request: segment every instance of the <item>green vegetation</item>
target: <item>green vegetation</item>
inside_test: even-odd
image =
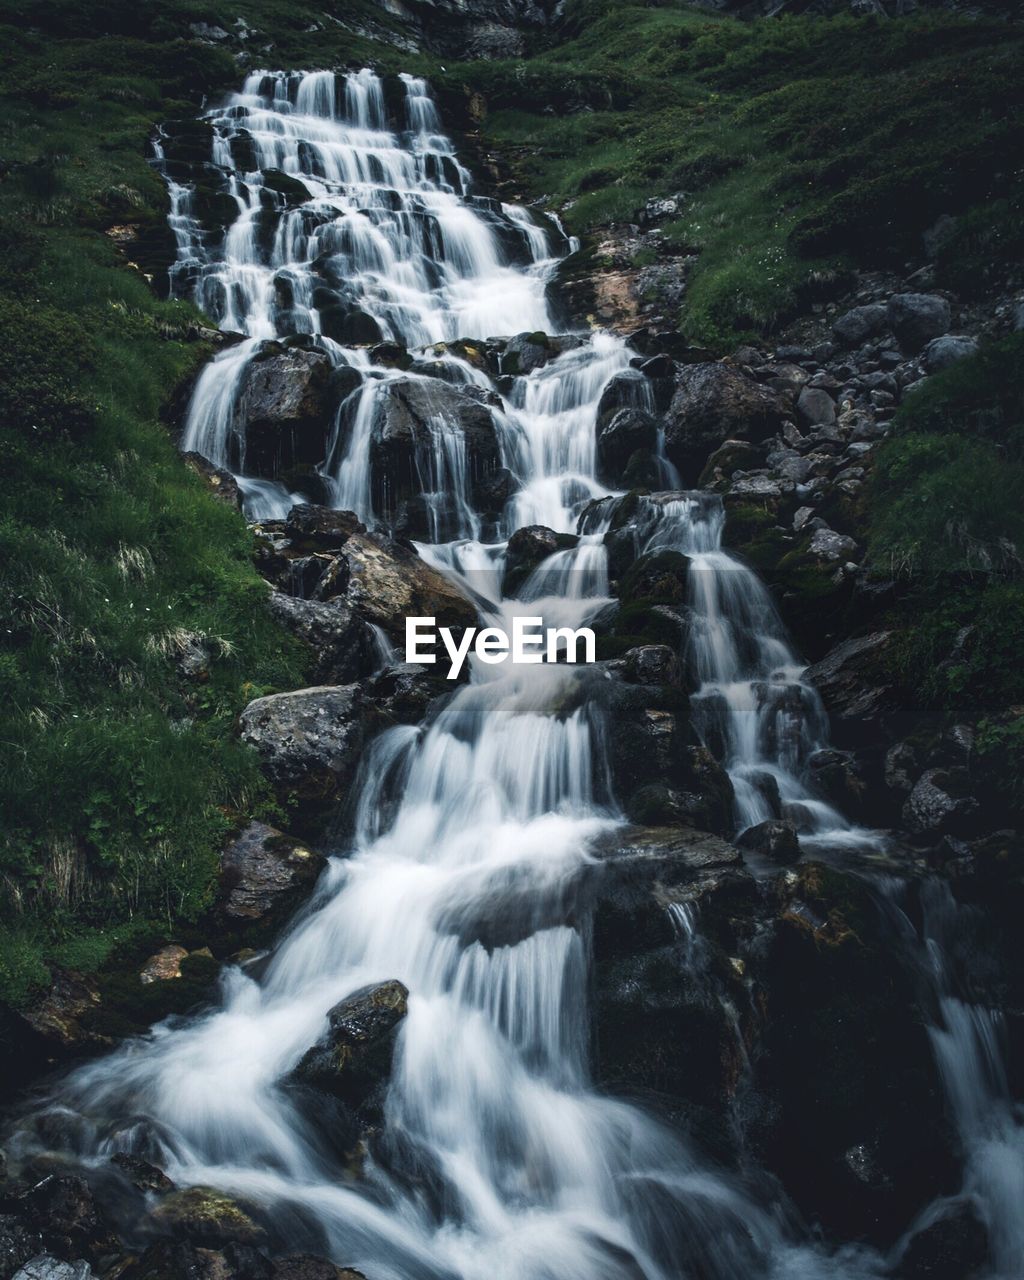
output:
[[[893,656],[893,668],[912,700],[912,705],[945,721],[967,720],[980,726],[979,747],[986,777],[999,801],[1024,809],[1024,668],[1020,660],[1020,637],[1024,632],[1024,517],[1019,496],[1024,489],[1024,337],[1021,333],[997,342],[933,378],[907,399],[897,415],[895,434],[879,451],[870,503],[870,558],[876,573],[895,575],[906,594],[895,616],[903,637]]]
[[[5,340],[0,372],[0,450],[5,478],[0,494],[0,691],[5,708],[0,765],[0,999],[21,1003],[46,980],[49,963],[95,970],[114,947],[145,931],[194,919],[210,901],[219,845],[235,815],[272,810],[253,757],[234,737],[236,713],[252,695],[303,683],[305,655],[271,620],[262,606],[266,588],[250,563],[250,536],[240,516],[215,500],[179,460],[162,413],[210,352],[197,311],[183,304],[162,302],[104,231],[128,226],[128,248],[142,257],[153,236],[166,235],[163,185],[145,162],[145,143],[155,121],[175,111],[194,113],[197,95],[238,74],[228,55],[190,41],[159,42],[160,11],[146,8],[150,39],[122,35],[119,20],[145,8],[74,4],[46,6],[47,34],[3,29],[5,178],[0,188],[0,324]]]
[[[651,7],[637,0],[575,0],[553,45],[526,61],[464,66],[449,70],[446,81],[471,87],[487,102],[483,134],[513,157],[519,180],[566,210],[570,227],[580,234],[615,221],[634,220],[648,198],[686,192],[683,216],[663,228],[670,245],[700,251],[679,324],[692,339],[721,350],[771,331],[800,307],[843,288],[850,266],[899,264],[920,252],[922,234],[940,214],[962,215],[941,265],[950,286],[977,278],[981,264],[990,279],[1019,255],[1024,241],[1024,184],[1008,157],[1020,154],[1024,135],[1024,34],[997,18],[972,21],[936,12],[889,22],[843,16],[826,20],[797,17],[746,23],[696,12],[677,2]]]

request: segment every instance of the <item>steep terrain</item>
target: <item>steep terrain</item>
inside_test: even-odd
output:
[[[1020,453],[1024,319],[1020,271],[1020,32],[1012,13],[726,17],[674,6],[311,6],[42,6],[7,43],[3,219],[5,632],[2,985],[13,1084],[211,1000],[218,1012],[87,1066],[10,1131],[14,1180],[2,1202],[3,1277],[40,1250],[115,1275],[339,1275],[319,1254],[408,1273],[475,1275],[498,1247],[518,1275],[693,1275],[1010,1276],[1022,1258],[1013,1202],[1024,978],[1013,939],[1021,890]],[[528,692],[492,683],[451,692],[428,670],[394,665],[406,613],[430,613],[459,629],[514,595],[553,597],[600,627],[599,678]],[[269,967],[260,955],[309,896],[327,854],[358,851],[351,870],[336,861]],[[656,1221],[625,1192],[640,1159],[622,1137],[627,1127],[663,1210]],[[373,185],[334,233],[329,196]],[[555,1140],[537,1098],[544,1092],[577,1139]],[[531,1251],[541,1219],[555,1260],[545,1272]],[[232,1036],[244,1024],[253,1076],[241,1070]],[[330,69],[322,76],[253,73],[268,67]],[[579,1227],[569,1203],[585,1204],[601,1227]]]

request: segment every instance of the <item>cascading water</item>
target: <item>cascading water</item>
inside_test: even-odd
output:
[[[669,494],[647,498],[637,520],[646,553],[671,549],[689,557],[690,622],[689,655],[696,687],[693,697],[694,718],[705,740],[728,770],[734,788],[736,826],[740,831],[777,816],[790,820],[800,833],[804,849],[823,849],[831,846],[868,847],[876,841],[872,833],[852,826],[807,783],[807,757],[827,744],[827,717],[817,691],[801,679],[804,666],[794,654],[770,594],[751,569],[721,546],[726,517],[720,498],[702,493]]]
[[[312,905],[280,944],[260,979],[228,969],[220,1008],[183,1025],[165,1025],[63,1081],[55,1107],[77,1118],[76,1156],[100,1167],[114,1152],[140,1150],[182,1185],[213,1183],[259,1204],[287,1239],[298,1221],[339,1261],[360,1267],[373,1280],[780,1280],[882,1275],[883,1262],[866,1250],[832,1256],[804,1241],[777,1188],[709,1167],[682,1139],[634,1106],[599,1094],[589,1085],[587,925],[566,909],[590,864],[592,841],[622,821],[604,779],[602,740],[570,667],[475,667],[423,729],[393,728],[366,752],[349,856],[332,861]],[[357,376],[340,405],[321,468],[336,505],[376,516],[369,461],[378,398],[397,371],[376,364],[353,333],[400,341],[410,348],[474,335],[548,329],[544,294],[559,236],[522,211],[473,197],[423,80],[403,76],[402,128],[391,129],[383,83],[367,70],[340,79],[331,74],[253,74],[242,91],[209,115],[213,167],[237,210],[225,235],[212,238],[198,216],[197,197],[160,148],[178,246],[173,285],[245,339],[213,361],[197,384],[182,445],[241,473],[250,515],[273,516],[293,500],[275,477],[245,475],[245,401],[240,389],[262,342],[295,334],[310,335],[338,369],[350,366]],[[430,506],[432,539],[422,556],[471,584],[494,617],[543,608],[559,623],[579,624],[607,605],[609,582],[603,527],[585,514],[578,545],[555,553],[527,579],[516,602],[500,597],[505,547],[511,533],[529,523],[575,532],[584,509],[610,495],[596,479],[594,424],[602,389],[629,365],[628,348],[616,338],[574,339],[529,376],[515,376],[496,410],[503,464],[516,483],[488,537],[466,496],[466,468],[455,433],[439,411],[419,478],[429,499],[454,490],[456,517]],[[779,807],[814,842],[868,840],[815,796],[803,776],[806,754],[824,740],[825,723],[763,586],[720,546],[723,513],[717,501],[701,494],[656,495],[645,502],[640,550],[677,549],[691,558],[692,663],[704,736],[727,763],[737,796],[737,826],[755,824]],[[367,984],[398,979],[409,989],[383,1127],[358,1181],[347,1180],[322,1118],[312,1119],[285,1081],[304,1054],[320,1038],[328,1010]],[[437,350],[447,379],[492,395],[489,381],[457,352]],[[698,916],[681,905],[670,913],[688,954],[699,958]]]

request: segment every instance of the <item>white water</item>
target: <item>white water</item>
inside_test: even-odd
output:
[[[331,862],[312,907],[296,924],[259,980],[230,969],[218,1009],[185,1025],[166,1024],[64,1082],[56,1105],[79,1125],[78,1153],[101,1166],[114,1150],[137,1150],[157,1160],[178,1184],[216,1184],[261,1204],[287,1234],[291,1206],[315,1223],[331,1256],[377,1280],[679,1280],[807,1280],[879,1276],[882,1262],[863,1251],[831,1256],[804,1241],[779,1192],[758,1192],[717,1169],[644,1111],[593,1091],[588,1074],[587,930],[568,921],[565,904],[590,861],[590,842],[621,820],[606,786],[601,733],[585,706],[567,714],[574,674],[560,665],[516,671],[479,666],[428,727],[392,729],[372,744],[364,760],[351,856]],[[313,264],[327,255],[384,334],[412,344],[548,327],[545,288],[551,240],[519,210],[476,207],[423,82],[406,77],[405,131],[389,131],[380,81],[363,71],[339,84],[330,74],[251,76],[242,93],[214,112],[214,155],[237,203],[238,218],[217,248],[200,235],[186,187],[172,183],[179,288],[188,285],[222,325],[248,335],[209,367],[196,389],[184,444],[221,464],[243,467],[237,387],[258,340],[291,332],[320,333]],[[646,507],[643,547],[681,550],[692,558],[692,659],[701,725],[734,779],[740,828],[782,809],[813,843],[868,840],[813,794],[803,774],[807,754],[825,741],[825,720],[762,584],[721,547],[721,507],[699,494],[653,498]],[[543,609],[550,622],[582,622],[606,604],[609,588],[603,530],[588,530],[577,548],[548,558],[513,603],[500,599],[505,538],[526,523],[572,532],[586,503],[608,493],[595,479],[594,420],[602,389],[630,360],[622,342],[599,335],[515,383],[500,412],[503,460],[520,482],[490,543],[466,504],[459,538],[420,549],[428,560],[471,581],[492,616]],[[411,992],[386,1105],[384,1134],[355,1182],[331,1148],[328,1119],[304,1112],[285,1077],[324,1030],[329,1008],[368,983],[398,978]],[[339,422],[325,468],[337,503],[370,517],[369,435],[375,398],[393,371],[371,368],[366,350],[324,340],[324,349],[363,373],[344,433]],[[938,1054],[975,1152],[994,1129],[960,1079],[982,1073],[947,1007],[948,1053],[937,1028]],[[269,168],[302,177],[310,201],[278,218],[269,250],[257,232]],[[293,500],[273,479],[243,477],[251,515],[274,515]],[[465,490],[451,435],[439,421],[433,486]],[[700,954],[697,914],[681,907],[671,917],[690,955]],[[243,129],[250,135],[259,166],[242,171],[234,158]],[[978,1157],[971,1183],[994,1200],[1008,1183],[994,1189]],[[509,227],[521,248],[519,265],[510,263]],[[279,307],[281,278],[290,282],[287,315]],[[447,355],[470,383],[477,371]]]

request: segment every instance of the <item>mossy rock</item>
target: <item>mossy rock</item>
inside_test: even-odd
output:
[[[239,1202],[215,1188],[204,1186],[196,1186],[169,1194],[152,1210],[151,1219],[155,1225],[194,1242],[213,1246],[230,1243],[259,1244],[266,1238],[266,1232],[252,1218]]]
[[[690,559],[681,553],[668,550],[641,556],[622,577],[618,585],[618,595],[623,604],[633,604],[643,602],[650,604],[682,604],[687,600]]]

